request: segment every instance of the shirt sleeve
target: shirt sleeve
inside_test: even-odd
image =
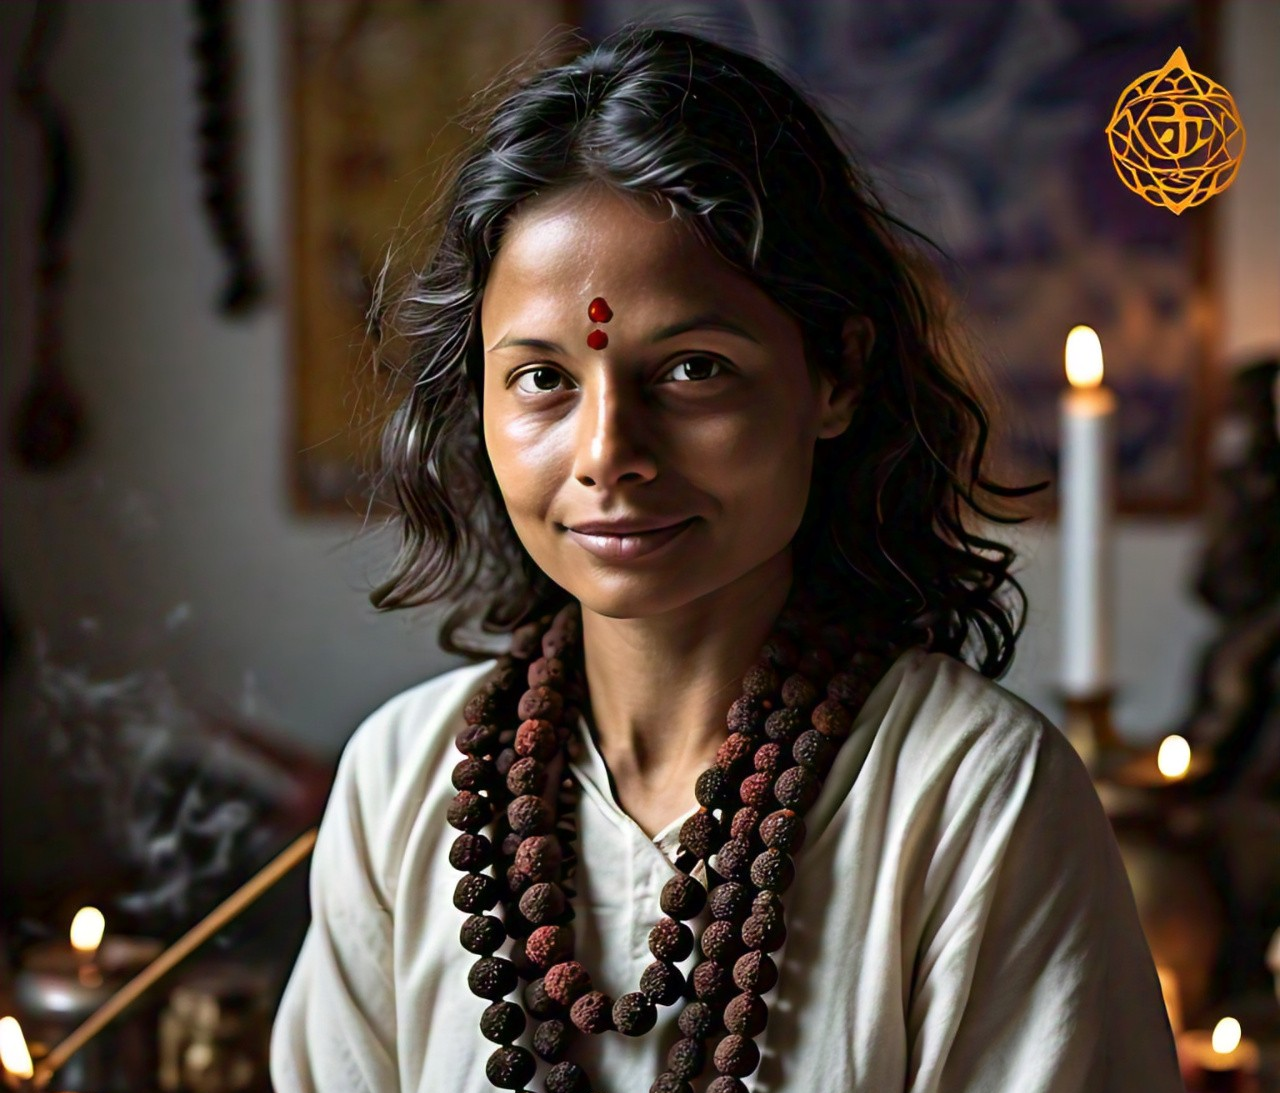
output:
[[[340,762],[312,856],[310,879],[311,921],[276,1015],[271,1036],[270,1071],[275,1093],[394,1093],[399,1087],[396,1051],[396,1017],[392,964],[392,913],[372,859],[370,837],[377,838],[375,802],[386,797],[371,769],[362,769],[354,737]]]
[[[1071,746],[1052,725],[1038,719],[1034,729],[1002,737],[993,729],[959,760],[950,783],[925,886],[925,912],[908,1009],[909,1093],[1183,1093],[1174,1045],[1158,981],[1114,835],[1087,773]]]

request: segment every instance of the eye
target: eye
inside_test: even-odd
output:
[[[724,367],[720,361],[713,357],[706,355],[695,354],[680,360],[667,374],[671,374],[682,368],[687,369],[686,379],[703,380],[714,378]],[[709,368],[714,368],[720,371],[709,374],[705,374]]]
[[[544,383],[558,383],[561,377],[560,372],[556,369],[546,366],[541,366],[526,370],[516,377],[516,388],[524,394],[534,394],[554,392],[558,388],[555,386],[544,386]],[[522,381],[533,376],[533,386],[521,386]]]

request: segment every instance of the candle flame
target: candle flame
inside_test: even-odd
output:
[[[9,1015],[0,1019],[0,1063],[8,1073],[20,1078],[31,1078],[34,1074],[34,1069],[25,1039],[18,1021]]]
[[[71,926],[70,935],[71,945],[79,952],[92,955],[100,945],[105,929],[105,920],[101,911],[95,907],[83,907],[76,913]]]
[[[1067,378],[1073,387],[1096,387],[1101,384],[1103,376],[1103,357],[1099,337],[1092,328],[1084,325],[1078,325],[1069,332],[1066,343],[1065,354]]]
[[[1234,1051],[1240,1044],[1242,1037],[1242,1031],[1239,1021],[1232,1017],[1225,1017],[1216,1024],[1212,1034],[1211,1043],[1214,1051],[1220,1054],[1228,1054]]]
[[[1190,766],[1191,758],[1190,744],[1181,736],[1176,734],[1165,737],[1158,748],[1157,765],[1161,774],[1169,780],[1178,780],[1185,776]]]

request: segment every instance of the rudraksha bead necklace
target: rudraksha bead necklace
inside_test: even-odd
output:
[[[534,1016],[533,1052],[550,1064],[545,1093],[590,1093],[592,1086],[582,1066],[566,1058],[574,1032],[643,1035],[655,1026],[658,1007],[685,1001],[677,1021],[680,1033],[649,1093],[692,1093],[692,1082],[705,1070],[709,1037],[725,1031],[711,1055],[717,1075],[706,1093],[746,1093],[742,1079],[755,1071],[761,1057],[754,1040],[765,1028],[769,1010],[762,997],[778,982],[774,954],[786,940],[782,896],[795,877],[793,861],[805,839],[804,815],[816,799],[841,743],[894,651],[889,643],[856,646],[842,627],[805,625],[799,604],[789,600],[728,714],[727,734],[714,763],[695,782],[698,809],[681,826],[676,869],[659,896],[664,917],[650,930],[649,945],[654,958],[635,989],[614,1000],[595,987],[588,972],[574,957],[573,912],[577,783],[565,762],[553,810],[545,800],[550,766],[562,753],[577,755],[576,725],[587,693],[579,658],[580,608],[575,600],[556,614],[519,628],[489,681],[466,705],[457,745],[465,757],[455,766],[448,822],[460,832],[450,849],[450,863],[462,872],[453,904],[468,915],[461,928],[462,947],[478,957],[467,978],[471,992],[491,1003],[480,1016],[481,1033],[498,1045],[486,1064],[486,1077],[499,1089],[522,1090],[537,1072],[534,1054],[516,1043]],[[709,904],[711,920],[696,941],[688,924]],[[700,957],[687,980],[677,965],[696,950]],[[525,979],[524,1004],[505,1000]],[[511,958],[495,955],[509,937],[514,941]],[[690,874],[703,862],[706,887]],[[513,711],[519,727],[499,728]],[[501,904],[502,918],[487,913]]]

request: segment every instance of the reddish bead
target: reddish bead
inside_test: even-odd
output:
[[[526,690],[521,697],[518,704],[517,713],[521,720],[544,720],[554,723],[559,719],[563,709],[563,700],[559,692],[545,685]]]
[[[589,348],[598,351],[602,350],[608,346],[608,336],[605,331],[596,329],[591,331],[587,336],[587,344]]]
[[[560,689],[566,683],[567,668],[563,660],[557,657],[543,657],[538,658],[529,665],[527,676],[527,683],[529,688],[547,685]]]
[[[601,991],[593,990],[585,993],[574,1002],[570,1011],[570,1020],[581,1031],[587,1034],[599,1034],[612,1028],[612,1016],[613,1000]]]
[[[603,297],[596,297],[588,305],[588,317],[592,323],[608,323],[613,316],[613,311]]]
[[[542,719],[526,719],[518,728],[515,737],[514,747],[517,754],[523,757],[531,757],[545,762],[554,756],[557,750],[557,738],[554,724]]]
[[[756,808],[766,808],[772,801],[772,775],[765,773],[757,772],[743,779],[740,788],[740,795],[744,804]]]
[[[756,807],[744,806],[736,812],[731,822],[730,834],[733,839],[750,839],[757,829],[761,820],[761,811]]]
[[[562,861],[562,854],[558,838],[554,835],[535,835],[524,839],[517,850],[513,864],[516,869],[522,872],[533,882],[548,882],[556,880]]]
[[[756,751],[753,762],[754,767],[757,772],[769,774],[776,774],[782,764],[782,748],[777,742],[770,742],[761,745]]]
[[[555,965],[549,970],[542,981],[546,995],[555,1002],[565,1006],[571,1005],[578,997],[591,989],[591,979],[584,966],[578,961],[567,961]]]
[[[571,926],[550,925],[539,927],[532,932],[525,943],[525,947],[528,957],[535,965],[544,970],[572,956],[574,948],[574,934]]]
[[[735,766],[749,758],[752,752],[752,747],[750,739],[741,733],[733,733],[722,743],[717,753],[716,766],[727,772],[731,771]]]
[[[810,717],[811,722],[816,729],[834,740],[841,740],[848,736],[852,726],[852,717],[846,706],[837,700],[828,698],[817,705]]]

